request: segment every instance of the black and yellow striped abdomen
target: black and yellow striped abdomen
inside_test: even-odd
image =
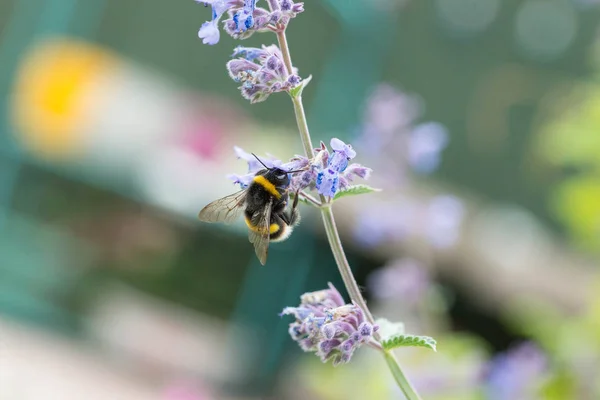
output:
[[[275,242],[284,240],[288,238],[291,233],[292,229],[289,225],[284,222],[278,215],[271,215],[271,219],[269,227],[269,235],[270,241]],[[247,211],[246,210],[244,218],[246,224],[248,228],[254,232],[259,233],[263,233],[259,227],[252,221],[252,214]]]

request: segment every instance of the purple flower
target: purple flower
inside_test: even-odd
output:
[[[446,129],[442,124],[434,122],[428,122],[417,125],[410,133],[408,147],[408,163],[415,172],[422,173],[431,173],[437,168],[440,162],[440,157],[442,150],[448,145],[448,134]]]
[[[260,48],[248,48],[239,46],[234,50],[233,57],[239,57],[231,60],[227,64],[227,69],[230,76],[234,81],[242,84],[239,88],[244,97],[254,103],[264,101],[272,93],[284,91],[288,91],[298,85],[301,80],[296,73],[296,68],[290,75],[285,67],[283,60],[283,56],[279,48],[275,45],[271,45]]]
[[[381,269],[375,271],[368,276],[368,286],[371,293],[378,298],[383,299],[389,299],[401,301],[403,305],[411,306],[417,304],[423,297],[429,287],[430,281],[427,271],[418,261],[411,259],[402,259],[392,261]]]
[[[404,182],[409,173],[426,174],[432,173],[440,164],[442,151],[446,148],[449,136],[447,130],[442,124],[435,122],[418,123],[424,109],[422,100],[414,95],[404,93],[389,85],[383,84],[375,89],[365,105],[365,113],[360,131],[360,143],[367,155],[373,157],[378,164],[379,169],[386,172],[398,183]]]
[[[301,304],[297,307],[286,307],[280,315],[293,315],[296,319],[290,325],[288,330],[293,340],[297,342],[305,352],[313,352],[320,357],[323,362],[332,361],[336,365],[349,362],[355,350],[364,344],[372,340],[373,333],[377,331],[378,326],[374,326],[365,320],[363,311],[354,304],[345,304],[343,298],[330,282],[327,289],[301,295]]]
[[[427,213],[428,223],[424,235],[433,246],[441,249],[453,246],[458,240],[460,236],[462,224],[465,213],[465,207],[462,201],[457,197],[450,195],[442,195],[432,198],[427,207]]]
[[[536,399],[538,397],[535,391],[543,378],[547,368],[547,363],[545,354],[532,342],[527,342],[521,344],[494,358],[488,367],[486,383],[486,388],[487,398],[491,400]]]
[[[382,243],[396,240],[401,241],[411,237],[417,238],[425,241],[435,248],[443,249],[451,247],[460,239],[461,231],[465,214],[465,207],[460,199],[451,195],[441,195],[426,199],[418,199],[404,198],[393,203],[381,203],[376,206],[365,209],[358,214],[354,234],[356,241],[367,247],[373,247]]]

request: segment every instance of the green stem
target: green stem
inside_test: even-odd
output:
[[[373,316],[370,312],[353,275],[344,251],[339,235],[335,221],[333,211],[330,207],[323,207],[321,210],[323,221],[330,246],[339,271],[349,295],[352,301],[358,305],[364,312],[366,318],[371,324],[375,323]]]
[[[386,361],[391,372],[398,385],[401,389],[405,396],[409,400],[420,400],[420,397],[404,374],[399,365],[393,353],[388,351],[384,351],[383,353]]]
[[[301,95],[292,98],[297,123],[305,153],[308,159],[314,158],[314,152],[312,143],[310,135],[308,128],[306,117],[303,105]],[[324,205],[325,201],[322,197],[321,201]]]
[[[291,59],[291,53],[290,53],[285,32],[285,30],[277,31],[277,36],[279,44],[280,49],[282,53],[287,72],[288,75],[292,74],[293,70],[293,65]]]
[[[328,240],[335,260],[342,279],[352,301],[358,305],[363,311],[367,320],[374,325],[374,319],[361,293],[357,283],[353,275],[342,245],[337,228],[331,204],[321,195],[320,197],[322,206],[320,208]],[[293,96],[292,97],[297,124],[304,149],[307,157],[310,159],[314,158],[314,152],[304,109],[302,102],[301,95]],[[392,353],[382,349],[385,358],[390,370],[396,381],[408,400],[420,400],[420,398],[402,371],[397,361]],[[292,65],[290,53],[286,38],[285,31],[277,32],[280,49],[282,53],[288,74],[292,72]],[[374,336],[377,341],[381,341],[379,336],[376,332]]]

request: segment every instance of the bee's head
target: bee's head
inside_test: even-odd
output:
[[[253,152],[252,155],[266,168],[259,171],[256,175],[262,175],[270,182],[279,188],[287,188],[290,184],[290,174],[302,171],[302,170],[287,171],[283,169],[276,167],[269,167],[262,162]]]
[[[289,177],[288,172],[282,169],[274,167],[269,169],[265,171],[264,175],[266,179],[272,183],[277,187],[285,187],[289,186],[290,182],[290,178]]]

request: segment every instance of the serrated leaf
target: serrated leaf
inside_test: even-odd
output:
[[[384,349],[389,350],[400,347],[424,347],[432,349],[433,351],[437,351],[436,347],[437,343],[433,338],[427,336],[405,335],[401,334],[399,335],[395,335],[389,338],[382,341],[382,345]]]
[[[337,192],[332,200],[336,200],[342,197],[349,196],[357,195],[375,192],[381,191],[381,189],[374,188],[367,185],[361,184],[357,184],[359,185],[354,185],[350,186],[343,190]]]
[[[298,97],[301,96],[304,89],[312,79],[312,75],[311,75],[301,81],[296,87],[292,88],[289,92],[290,96],[294,97]]]

